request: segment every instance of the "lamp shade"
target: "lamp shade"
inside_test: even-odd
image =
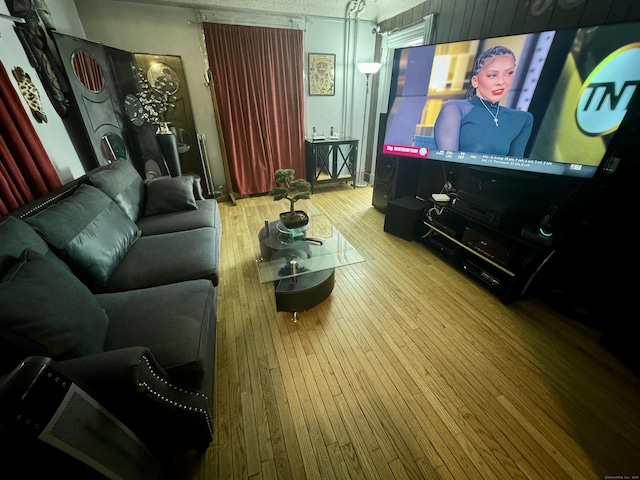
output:
[[[374,74],[378,72],[379,71],[381,67],[381,63],[375,62],[361,62],[357,64],[357,66],[358,70],[362,73],[366,75]]]

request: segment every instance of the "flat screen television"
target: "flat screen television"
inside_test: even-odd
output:
[[[584,178],[592,178],[603,160],[608,157],[607,150],[625,117],[630,111],[631,100],[640,84],[640,22],[621,23],[404,48],[395,51],[383,148],[385,154],[406,156],[518,171]],[[516,67],[510,73],[500,64],[485,62],[485,78],[472,75],[476,60],[482,53],[496,47],[505,47],[514,54]],[[479,103],[476,93],[468,91],[475,83],[482,97]],[[487,83],[478,85],[479,78]]]

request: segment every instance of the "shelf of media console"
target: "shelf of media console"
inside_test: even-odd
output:
[[[531,243],[524,238],[520,239],[487,226],[445,206],[446,212],[459,218],[460,223],[475,227],[499,240],[510,242],[514,249],[514,257],[508,266],[503,265],[489,256],[471,247],[448,231],[446,225],[435,224],[427,218],[423,222],[426,228],[426,233],[421,237],[425,244],[430,248],[437,251],[449,263],[456,265],[472,277],[478,280],[495,293],[505,304],[524,295],[533,281],[550,259],[554,252],[552,248],[545,248]],[[456,251],[447,253],[438,246],[437,238],[435,244],[428,241],[434,232],[451,244]],[[470,259],[477,259],[479,264],[474,264]]]
[[[516,273],[511,271],[499,264],[495,262],[490,258],[471,248],[442,230],[441,230],[429,222],[425,220],[424,224],[430,229],[438,233],[465,250],[496,268],[511,277],[515,277]]]

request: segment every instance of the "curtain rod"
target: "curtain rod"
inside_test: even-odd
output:
[[[11,20],[18,23],[26,23],[26,21],[25,19],[21,17],[17,17],[0,13],[0,18]]]

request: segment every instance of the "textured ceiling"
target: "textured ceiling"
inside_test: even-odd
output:
[[[289,0],[120,0],[135,3],[141,3],[161,5],[186,7],[203,10],[219,8],[227,10],[252,10],[263,13],[289,14],[345,18],[349,7],[359,7],[363,10],[359,15],[359,19],[381,21],[392,17],[424,2],[424,0]]]

